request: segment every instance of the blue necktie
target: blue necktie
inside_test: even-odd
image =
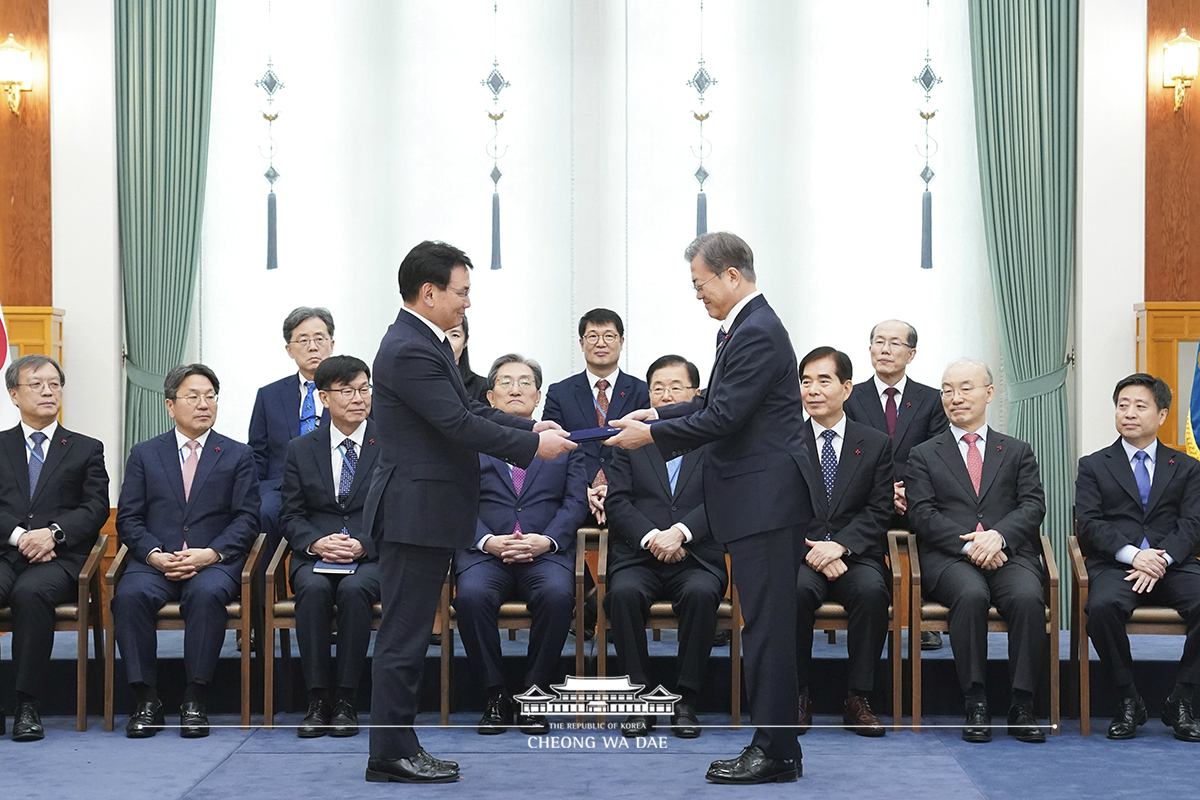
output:
[[[682,461],[682,455],[667,461],[666,465],[671,493],[673,496],[676,491],[677,483]]]
[[[34,443],[28,465],[30,490],[30,498],[33,497],[43,466],[45,458],[42,447],[48,437],[41,431],[35,431],[29,437]]]
[[[828,428],[821,434],[824,440],[821,451],[821,466],[828,499],[832,496],[836,476],[837,460],[832,442],[836,432]]]
[[[346,438],[342,444],[343,452],[342,466],[339,480],[338,501],[344,504],[350,491],[357,465],[358,457],[355,451],[355,445],[352,439]],[[348,530],[344,525],[341,531],[342,535],[348,535]]]
[[[315,383],[311,381],[306,382],[307,392],[301,407],[300,417],[299,434],[304,435],[314,430],[317,424],[317,417],[314,399]]]
[[[1138,451],[1134,457],[1136,461],[1133,471],[1144,508],[1148,502],[1151,490],[1151,478],[1146,463],[1149,457],[1145,451]]]

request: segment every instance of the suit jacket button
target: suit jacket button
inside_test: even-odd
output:
[[[1147,525],[1143,525],[1143,530],[1148,530],[1149,528],[1149,526]]]
[[[522,510],[522,508],[521,507],[517,507],[515,510],[518,512],[521,512]]]
[[[350,518],[350,516],[346,515],[344,517],[343,515],[343,520],[349,520]]]
[[[605,459],[604,458],[600,458],[599,461],[600,463],[604,463],[605,461]]]
[[[189,531],[189,527],[188,526],[184,526],[183,529],[184,532],[188,532]]]
[[[33,519],[34,515],[31,513],[26,516],[30,519]]]
[[[676,506],[672,506],[670,510],[674,512],[677,511],[677,507]]]
[[[978,513],[977,516],[978,519],[982,519],[983,515],[982,513]]]

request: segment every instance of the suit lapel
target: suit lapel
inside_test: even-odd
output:
[[[924,401],[916,392],[912,380],[906,382],[906,391],[899,399],[896,427],[893,438],[894,441],[901,441],[906,433],[912,420],[916,417]],[[881,418],[883,418],[883,408],[878,402],[874,404],[879,411]],[[886,432],[886,419],[882,430]]]
[[[162,464],[163,473],[167,478],[167,482],[171,487],[181,509],[185,511],[187,505],[184,495],[182,477],[182,464],[179,450],[176,446],[176,442],[174,430],[160,437],[155,449]]]
[[[1106,464],[1110,473],[1118,483],[1140,507],[1141,503],[1141,498],[1131,466],[1125,456],[1125,452],[1120,439],[1106,451]],[[1157,482],[1157,468],[1156,470],[1156,484]]]
[[[11,464],[12,470],[23,500],[28,500],[30,496],[28,472],[28,461],[26,457],[26,448],[22,429],[19,424],[14,428],[4,432],[3,447]]]
[[[814,500],[815,505],[828,516],[829,504],[829,498],[825,490],[823,474],[819,466],[820,462],[820,456],[811,419],[804,424],[805,441],[811,456],[802,467],[802,471],[807,482],[810,487],[810,495]]]
[[[225,444],[225,439],[214,432],[210,434],[200,458],[192,484],[190,496],[200,496],[205,482],[215,467],[218,460],[223,454],[221,445]],[[180,486],[182,489],[182,465],[180,465]],[[191,506],[190,497],[186,505]]]
[[[337,485],[333,474],[331,449],[333,444],[331,438],[334,432],[332,428],[319,428],[305,437],[305,444],[313,463],[312,467],[321,482],[325,492],[332,498],[333,502],[337,503]],[[356,469],[355,480],[359,476]]]
[[[584,419],[597,419],[598,408],[590,388],[590,381],[586,372],[576,375],[577,380],[574,389],[574,394]]]
[[[544,459],[534,458],[531,464],[526,470],[525,478],[523,484],[522,491],[522,495],[528,491],[533,484],[543,465],[547,463]],[[506,470],[509,472],[510,482],[511,480],[511,470]]]
[[[887,429],[886,420],[876,391],[877,387],[873,379],[858,384],[851,396],[852,400],[858,395],[857,404],[863,409],[866,416],[866,423],[877,430],[886,433]],[[900,436],[899,422],[894,439],[898,440]]]
[[[675,492],[670,496],[675,497],[681,494],[699,462],[699,456],[697,451],[688,451],[683,457],[677,478]],[[670,487],[669,476],[666,471],[666,463],[664,460],[663,468],[660,472],[667,492],[670,494]],[[657,448],[645,448],[645,449],[658,455]]]
[[[275,401],[281,418],[287,420],[290,435],[294,437],[299,434],[299,420],[302,403],[299,393],[299,379],[293,375],[281,386],[279,391],[276,395]],[[319,403],[316,397],[314,391],[314,402]]]
[[[41,495],[46,486],[52,483],[54,473],[62,463],[72,442],[72,435],[60,425],[55,432],[55,440],[47,440],[45,462],[31,501],[37,501]],[[26,479],[28,482],[28,476],[26,472]]]
[[[613,389],[613,395],[610,399],[610,406],[607,419],[617,419],[625,415],[627,405],[631,402],[633,387],[633,378],[622,370]]]
[[[984,448],[986,452],[980,453],[983,457],[983,465],[980,486],[979,497],[983,498],[986,494],[998,472],[1005,457],[1005,451],[1002,446],[1007,443],[1007,438],[994,430],[990,430],[990,434]]]
[[[1166,487],[1174,477],[1178,467],[1176,463],[1176,451],[1168,448],[1159,441],[1156,454],[1155,470],[1150,493],[1145,509],[1148,516],[1156,504],[1161,498]]]
[[[853,481],[856,473],[862,462],[861,448],[862,444],[862,438],[860,433],[847,425],[840,458],[838,462],[833,493],[829,503],[831,514],[837,509],[848,485]]]
[[[939,438],[937,446],[937,452],[939,456],[946,465],[952,475],[957,479],[969,496],[976,497],[976,493],[957,443],[952,433],[948,431]]]
[[[370,478],[378,455],[378,449],[374,443],[374,422],[368,422],[362,445],[359,450],[359,458],[347,499],[347,504],[351,501],[362,486],[369,485]],[[327,457],[326,461],[330,463],[330,471],[332,460]]]

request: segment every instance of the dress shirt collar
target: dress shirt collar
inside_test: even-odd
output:
[[[177,449],[182,452],[186,446],[186,442],[191,441],[176,428],[175,434],[177,445]],[[199,442],[201,451],[203,451],[208,437],[211,432],[211,427],[194,440]]]
[[[1126,454],[1128,461],[1132,464],[1136,454],[1141,451],[1122,437],[1121,442]],[[1151,444],[1144,449],[1151,466],[1156,463],[1156,458],[1158,442],[1156,438]]]
[[[614,368],[608,375],[602,376],[598,376],[589,369],[585,369],[586,376],[593,394],[597,391],[596,385],[600,380],[604,380],[608,381],[608,388],[611,389],[615,386],[620,374],[620,368]]]
[[[989,431],[989,427],[986,423],[977,430],[973,432],[979,435],[978,444],[982,453],[983,447],[986,443]],[[963,436],[971,432],[950,424],[949,428],[957,443],[961,446],[963,445]]]
[[[885,391],[889,388],[894,388],[898,391],[897,398],[897,402],[904,396],[907,380],[907,375],[901,377],[894,387],[890,387],[879,378],[876,373],[873,377],[873,379],[877,393],[881,400],[886,401]]]
[[[363,443],[368,420],[364,419],[360,424],[348,437],[344,434],[335,426],[331,425],[330,429],[331,451],[337,451],[345,440],[346,438],[350,438],[354,443],[357,450],[361,453]]]
[[[439,341],[445,342],[448,339],[446,333],[435,324],[428,319],[407,306],[402,304],[403,310],[411,314],[420,320],[434,332]]]
[[[725,333],[729,333],[729,329],[745,306],[752,300],[763,293],[756,290],[735,304],[722,322],[721,328]]]
[[[51,423],[40,431],[47,436],[46,444],[47,448],[49,443],[53,438],[58,425],[57,420],[52,420]],[[21,426],[25,441],[30,443],[29,438],[37,429],[32,428],[22,421]]]
[[[817,442],[818,447],[822,444],[821,437],[825,430],[833,430],[835,433],[835,439],[842,439],[844,442],[847,418],[844,412],[841,417],[831,428],[827,428],[821,424],[813,417],[809,417],[814,432],[814,436]]]

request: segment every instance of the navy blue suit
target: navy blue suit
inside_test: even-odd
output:
[[[598,427],[597,409],[587,370],[550,385],[546,392],[543,419],[556,422],[570,432]],[[609,399],[607,420],[619,419],[631,411],[650,407],[647,383],[621,370],[615,386],[609,386],[606,392]],[[604,446],[601,440],[582,443],[579,448],[584,454],[587,481],[590,486],[600,468],[607,468],[613,457],[612,447]]]
[[[545,690],[558,678],[558,664],[574,610],[574,564],[577,529],[588,513],[583,453],[578,449],[548,462],[536,458],[528,468],[520,494],[516,493],[508,463],[480,454],[480,499],[476,541],[487,535],[509,535],[519,520],[522,532],[542,534],[553,540],[555,547],[528,563],[509,564],[475,547],[461,548],[455,553],[456,595],[454,603],[467,657],[487,688],[504,686],[497,617],[500,605],[515,596],[527,602],[532,618],[524,686],[537,685]]]
[[[800,754],[796,727],[799,696],[795,662],[796,575],[813,508],[802,466],[811,457],[805,446],[797,360],[785,327],[761,294],[747,303],[739,313],[716,357],[705,393],[689,402],[659,407],[660,421],[652,427],[653,440],[666,460],[706,444],[703,480],[705,505],[713,536],[727,547],[744,612],[745,626],[743,636],[748,696],[753,721],[758,727],[752,743],[774,759],[798,759]]]
[[[182,464],[174,430],[134,446],[127,461],[116,521],[119,540],[128,547],[132,557],[111,601],[117,639],[129,683],[156,684],[156,614],[166,602],[179,601],[185,624],[184,662],[188,682],[210,683],[225,634],[225,605],[237,595],[244,559],[259,532],[259,490],[251,448],[211,430],[199,459],[189,498],[184,498]],[[156,547],[168,553],[183,549],[185,542],[189,548],[212,548],[225,558],[183,581],[171,581],[146,561]]]

